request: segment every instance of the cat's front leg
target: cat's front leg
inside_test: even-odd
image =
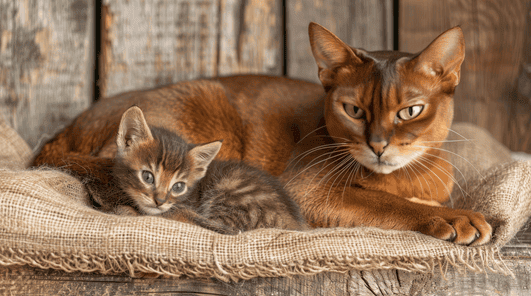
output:
[[[385,192],[373,191],[354,187],[346,188],[344,193],[338,192],[322,195],[316,192],[298,201],[305,215],[313,226],[322,227],[340,227],[371,226],[386,229],[417,231],[433,237],[463,245],[482,245],[488,243],[492,236],[492,228],[482,214],[468,210],[454,209],[441,206],[433,206],[417,203]]]

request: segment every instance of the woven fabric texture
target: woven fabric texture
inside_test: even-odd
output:
[[[508,162],[511,154],[483,131],[471,126],[455,127],[465,137],[472,138],[465,130],[470,128],[475,140],[450,142],[457,143],[455,159],[463,173],[473,164],[476,168],[462,189],[455,189],[452,199],[456,206],[471,208],[487,214],[496,228],[492,244],[480,247],[462,247],[413,232],[383,230],[370,227],[323,229],[302,232],[271,229],[263,229],[235,235],[222,235],[191,225],[150,216],[130,217],[107,214],[96,211],[87,205],[87,194],[82,184],[69,175],[55,170],[25,169],[32,152],[12,129],[2,122],[0,128],[0,265],[26,264],[35,267],[89,272],[112,273],[129,273],[133,276],[139,272],[155,273],[173,276],[215,277],[224,281],[301,274],[313,274],[326,271],[344,272],[354,269],[370,270],[396,268],[409,271],[430,272],[452,266],[477,272],[492,271],[510,273],[504,266],[498,251],[526,221],[531,211],[531,162]],[[485,155],[489,160],[475,161],[475,149],[488,149],[492,155]]]

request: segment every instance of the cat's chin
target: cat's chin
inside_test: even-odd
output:
[[[393,165],[379,164],[376,164],[372,165],[366,165],[365,167],[376,173],[383,174],[389,174],[396,170],[400,168],[400,166],[398,165]]]

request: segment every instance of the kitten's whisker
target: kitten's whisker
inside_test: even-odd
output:
[[[485,179],[483,175],[480,172],[472,163],[462,156],[458,154],[453,152],[446,149],[432,147],[426,146],[413,146],[416,147],[425,148],[429,148],[437,150],[442,151],[455,155],[459,157],[465,161],[473,167],[483,180]]]

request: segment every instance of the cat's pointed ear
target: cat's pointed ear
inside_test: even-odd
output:
[[[196,175],[196,179],[202,178],[205,174],[208,167],[214,158],[216,157],[220,150],[222,145],[222,141],[215,141],[213,142],[196,146],[189,151],[189,155],[192,159],[194,164],[194,168]]]
[[[426,75],[436,77],[440,77],[444,79],[450,79],[455,86],[459,85],[461,65],[465,56],[465,43],[463,34],[460,27],[454,27],[444,32],[440,35],[426,48],[416,57],[410,62],[413,62],[415,71],[419,71]]]
[[[144,117],[143,113],[139,107],[133,106],[126,110],[122,116],[118,131],[116,142],[119,152],[126,151],[130,146],[137,145],[146,141],[153,140],[153,135],[152,137],[151,131]]]
[[[363,62],[359,55],[361,51],[352,48],[339,39],[336,35],[317,23],[311,22],[308,27],[310,43],[313,55],[318,66],[319,70],[319,78],[325,88],[333,82],[335,70],[340,67],[349,64],[362,64]]]

